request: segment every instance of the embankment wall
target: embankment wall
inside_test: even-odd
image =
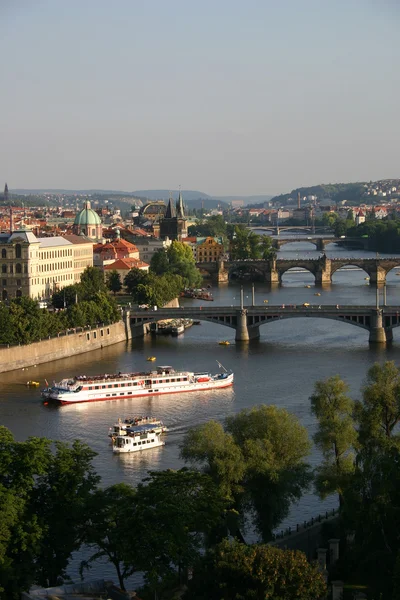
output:
[[[56,360],[102,348],[123,341],[130,338],[130,332],[127,332],[125,321],[121,321],[110,325],[99,326],[95,328],[71,330],[61,333],[56,337],[27,345],[6,347],[0,348],[0,373],[14,370]]]

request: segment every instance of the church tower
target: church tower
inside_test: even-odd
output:
[[[180,241],[187,236],[187,221],[184,214],[183,200],[181,191],[179,189],[179,195],[178,200],[175,206],[171,193],[170,196],[169,201],[164,218],[160,222],[160,238],[164,239],[167,237],[172,240],[176,240]]]

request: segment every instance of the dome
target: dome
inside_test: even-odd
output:
[[[86,200],[84,208],[75,216],[74,225],[79,226],[84,226],[91,225],[89,226],[97,225],[101,225],[101,220],[99,216],[90,206],[90,202]]]

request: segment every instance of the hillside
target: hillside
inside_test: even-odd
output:
[[[278,205],[296,204],[299,192],[302,199],[309,196],[315,196],[320,201],[330,201],[335,204],[346,200],[349,205],[353,204],[356,205],[363,203],[367,204],[376,203],[381,199],[386,201],[391,197],[398,197],[400,189],[400,179],[388,179],[371,182],[360,182],[329,184],[323,184],[307,187],[296,188],[289,193],[279,195],[272,198],[271,202]]]

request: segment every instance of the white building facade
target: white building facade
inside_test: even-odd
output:
[[[93,266],[93,242],[82,236],[73,235],[62,237],[61,236],[37,238],[30,229],[23,228],[12,233],[0,233],[1,294],[0,299],[4,301],[25,295],[35,299],[41,299],[50,298],[52,294],[66,286],[78,283],[83,272],[88,266]]]

